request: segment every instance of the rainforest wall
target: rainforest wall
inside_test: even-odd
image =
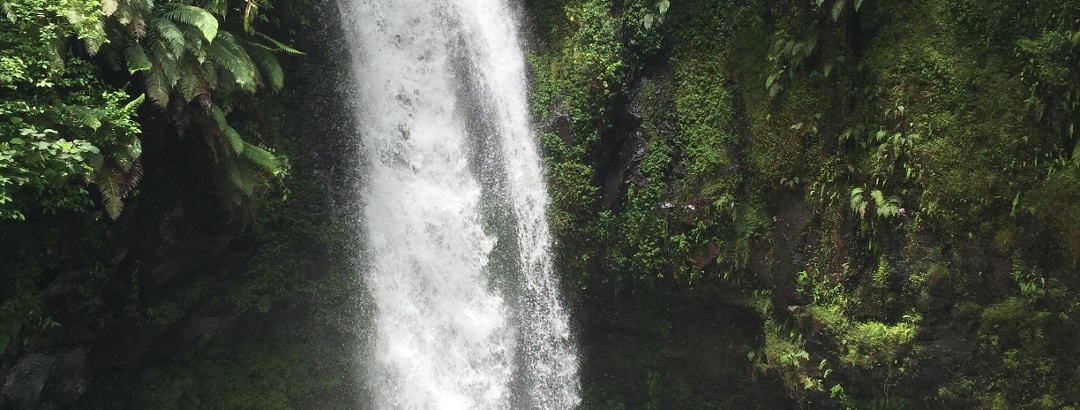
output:
[[[0,203],[0,408],[30,409],[215,408],[341,408],[353,405],[364,388],[355,385],[353,347],[361,332],[353,239],[349,225],[351,143],[343,139],[353,125],[344,94],[348,69],[335,4],[323,2],[209,1],[11,1],[0,4]]]
[[[559,269],[581,352],[585,409],[846,408],[1075,408],[1080,400],[1080,297],[1080,61],[1080,3],[1063,1],[874,0],[526,0],[516,3],[526,27],[532,113],[543,149]],[[357,280],[356,161],[346,47],[333,1],[74,1],[0,0],[0,395],[0,408],[364,408],[365,388],[357,373],[356,347],[366,336],[364,288]]]
[[[1080,6],[1066,2],[805,0],[801,1],[582,1],[532,0],[524,5],[531,25],[533,114],[542,131],[564,270],[580,324],[588,408],[741,408],[820,407],[871,408],[1064,408],[1078,403],[1077,290],[1080,154],[1076,125],[1080,118]]]

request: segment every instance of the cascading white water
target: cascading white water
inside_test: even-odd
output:
[[[362,183],[363,225],[367,239],[364,276],[373,300],[375,336],[369,349],[366,377],[379,409],[569,409],[579,404],[578,364],[565,309],[560,303],[550,253],[550,238],[545,215],[547,200],[540,163],[528,117],[524,63],[513,12],[504,0],[339,0],[346,32],[350,38],[358,97],[359,140],[365,157]]]

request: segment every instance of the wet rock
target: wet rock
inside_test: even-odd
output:
[[[0,393],[0,407],[6,408],[25,409],[36,407],[40,401],[42,390],[55,362],[54,357],[36,353],[25,356],[11,370]]]

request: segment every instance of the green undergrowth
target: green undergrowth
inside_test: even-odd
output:
[[[1064,408],[1075,404],[1076,354],[1054,334],[1074,331],[1079,241],[1080,136],[1075,123],[1080,112],[1080,8],[1071,3],[1040,1],[1028,3],[920,0],[902,4],[842,0],[739,3],[693,1],[651,5],[634,2],[543,3],[543,21],[554,22],[534,56],[533,113],[546,130],[543,138],[562,257],[568,259],[576,304],[587,307],[629,292],[647,307],[660,297],[709,298],[760,312],[761,343],[746,352],[759,383],[779,380],[792,402],[850,408],[902,408],[937,405],[994,408]],[[650,379],[671,395],[662,360],[643,366],[662,376]],[[962,363],[946,374],[943,363]]]

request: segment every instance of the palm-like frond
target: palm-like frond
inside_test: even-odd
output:
[[[225,16],[227,11],[228,1],[226,0],[209,0],[202,3],[202,8],[215,15],[221,16]]]
[[[142,151],[141,143],[138,139],[134,139],[131,143],[125,144],[118,149],[114,150],[113,155],[114,160],[124,172],[131,172],[133,165],[137,163],[141,155]]]
[[[201,76],[201,71],[195,62],[190,59],[186,59],[181,64],[181,74],[178,82],[176,88],[184,102],[189,102],[197,95],[205,91],[203,82]]]
[[[242,89],[254,92],[255,78],[255,64],[249,55],[240,45],[232,34],[227,32],[219,32],[216,41],[206,46],[207,57],[216,65],[229,71],[233,76],[238,86]]]
[[[118,9],[119,5],[117,0],[101,0],[101,8],[102,14],[106,17],[112,16]]]
[[[240,155],[243,153],[246,144],[236,130],[229,125],[222,110],[218,106],[214,105],[208,108],[208,111],[218,127],[221,135],[225,139],[229,146],[235,154]]]
[[[0,3],[0,12],[2,12],[4,16],[9,22],[14,23],[17,21],[16,17],[13,11],[9,2]]]
[[[121,109],[122,112],[127,113],[132,113],[140,107],[144,102],[146,98],[146,94],[141,94],[131,101],[124,105]]]
[[[281,171],[281,164],[278,158],[273,154],[262,147],[245,142],[245,146],[241,156],[251,163],[268,172],[273,173],[277,173]]]
[[[65,105],[59,108],[60,113],[66,118],[70,119],[76,125],[89,128],[96,130],[102,126],[105,114],[100,110],[95,109],[79,105]]]
[[[132,43],[125,48],[124,53],[127,68],[129,73],[133,74],[137,72],[149,70],[153,67],[153,65],[140,44],[136,43]]]
[[[162,16],[175,22],[180,23],[198,28],[204,37],[208,42],[212,42],[218,34],[218,20],[214,15],[205,9],[199,7],[186,5],[182,5],[174,8]]]
[[[272,48],[268,47],[273,51],[278,51],[293,55],[306,55],[302,52],[276,40],[264,34],[257,32],[252,31],[252,35],[261,40],[265,41],[273,46]]]
[[[255,45],[247,48],[250,56],[256,65],[259,67],[262,79],[266,82],[273,91],[278,91],[283,87],[284,75],[282,68],[276,57],[267,48]]]
[[[254,176],[251,172],[234,160],[225,161],[226,174],[229,180],[245,194],[245,195],[250,196],[254,193]]]
[[[106,36],[111,39],[119,39],[105,45],[102,51],[99,55],[103,58],[106,64],[114,71],[121,71],[126,68],[126,62],[123,53],[124,50],[129,43],[126,36],[120,28],[116,26],[111,25],[106,27],[107,32]]]
[[[163,18],[158,18],[151,21],[151,26],[155,39],[159,39],[167,50],[174,56],[178,57],[183,53],[186,42],[182,31],[170,20]]]
[[[168,105],[171,86],[167,82],[165,75],[160,68],[150,70],[146,77],[145,82],[146,94],[154,104],[163,109]]]
[[[116,175],[109,167],[106,166],[99,168],[95,176],[94,182],[101,192],[103,204],[106,212],[112,219],[116,219],[123,208],[123,202],[120,193],[120,185]]]

